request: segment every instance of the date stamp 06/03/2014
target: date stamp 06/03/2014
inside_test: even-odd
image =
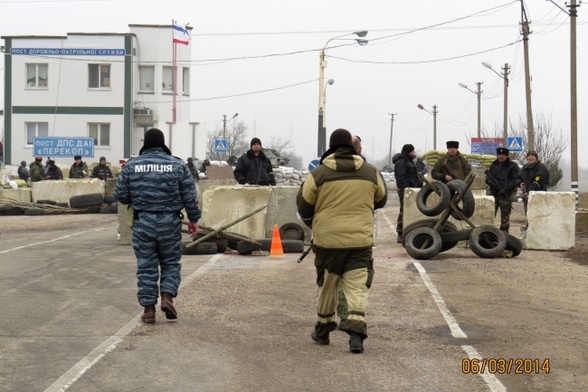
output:
[[[542,359],[536,358],[464,358],[462,361],[462,373],[467,374],[479,374],[483,373],[498,374],[541,374],[539,373],[549,374],[550,370],[550,362],[549,358]]]

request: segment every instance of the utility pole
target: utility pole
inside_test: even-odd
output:
[[[504,118],[503,119],[503,129],[504,147],[508,147],[508,107],[508,93],[509,81],[508,77],[510,68],[507,62],[502,69],[503,73],[502,72],[504,83],[504,103],[503,114]]]
[[[521,23],[523,39],[524,51],[525,82],[526,88],[526,104],[527,120],[528,142],[528,150],[535,150],[535,142],[533,118],[532,114],[530,77],[529,56],[529,48],[528,37],[531,32],[529,29],[529,23],[524,6],[523,0],[521,0]]]
[[[393,130],[394,116],[397,114],[390,113],[389,114],[391,117],[390,139],[389,154],[389,166],[392,167],[392,156],[393,136]]]
[[[437,150],[437,146],[436,142],[437,138],[437,113],[438,113],[437,109],[437,105],[433,105],[433,115],[434,123],[433,142],[433,149],[436,150]]]
[[[571,186],[572,190],[575,194],[576,200],[576,207],[578,203],[578,173],[577,150],[577,91],[576,68],[576,31],[577,9],[580,4],[576,4],[576,0],[571,0],[569,5],[566,6],[570,8],[570,54],[571,56],[570,61],[571,65],[570,69],[571,97],[571,181]]]

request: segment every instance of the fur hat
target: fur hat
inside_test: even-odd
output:
[[[451,148],[459,148],[459,142],[457,141],[447,141],[446,144],[448,149]]]
[[[160,147],[169,155],[171,155],[171,151],[165,144],[165,138],[163,133],[161,130],[154,128],[148,130],[145,134],[144,139],[144,144],[140,151],[141,155],[147,149],[156,147]]]
[[[255,144],[260,144],[258,145],[262,146],[262,143],[260,139],[256,137],[252,138],[250,143],[250,147],[254,145]]]
[[[76,160],[80,159],[81,161],[82,157],[81,155],[76,155],[75,157],[74,155],[74,160]]]
[[[414,147],[412,144],[405,144],[402,148],[402,153],[406,154],[407,155],[416,149]]]
[[[508,148],[500,147],[496,149],[496,154],[499,155],[504,155],[508,156],[509,152],[509,150]]]

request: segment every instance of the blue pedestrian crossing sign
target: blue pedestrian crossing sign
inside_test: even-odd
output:
[[[214,151],[217,152],[223,152],[221,153],[227,152],[228,148],[228,143],[226,139],[215,139],[214,144]]]
[[[523,150],[523,144],[522,137],[508,137],[507,139],[508,145],[507,149],[508,148],[510,152],[522,152]]]
[[[318,166],[319,166],[320,162],[320,160],[319,159],[315,159],[311,161],[308,167],[308,170],[311,171]]]

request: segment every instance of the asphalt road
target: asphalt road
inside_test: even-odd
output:
[[[131,247],[116,244],[116,215],[92,215],[0,217],[0,391],[476,391],[582,391],[588,389],[588,268],[567,261],[560,252],[524,252],[515,259],[480,260],[469,249],[455,248],[428,261],[411,260],[392,234],[398,207],[392,194],[389,206],[377,214],[377,242],[374,250],[376,274],[370,294],[367,319],[369,335],[363,355],[350,354],[346,333],[332,332],[330,346],[318,346],[309,337],[314,321],[316,287],[312,253],[299,265],[297,253],[278,258],[239,255],[183,256],[183,281],[177,301],[179,321],[169,323],[159,311],[156,325],[140,324],[135,291],[135,258]],[[487,373],[477,374],[483,365]]]

